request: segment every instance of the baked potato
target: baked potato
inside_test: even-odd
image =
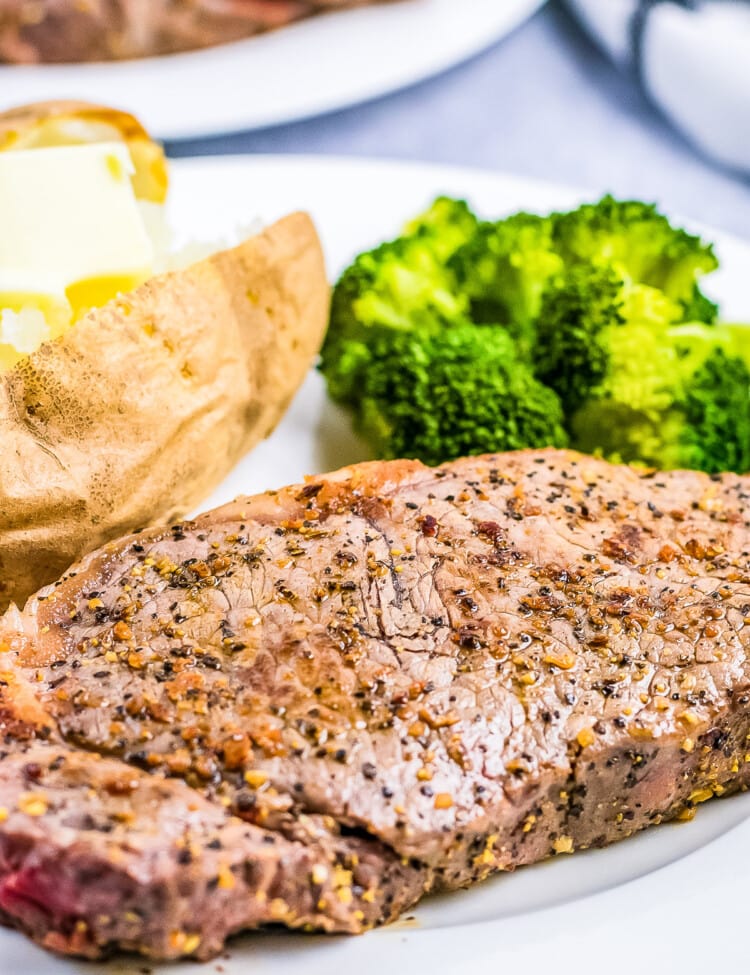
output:
[[[89,312],[53,341],[48,341],[0,375],[0,605],[23,602],[31,592],[56,578],[81,554],[124,532],[184,514],[208,494],[246,451],[272,431],[305,375],[321,343],[327,321],[328,287],[320,244],[309,216],[295,212],[235,248],[219,252],[189,267],[161,275]]]

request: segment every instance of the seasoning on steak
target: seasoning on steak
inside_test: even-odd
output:
[[[131,536],[94,553],[1,625],[0,718],[5,736],[0,762],[0,909],[4,920],[53,950],[93,957],[121,947],[160,957],[210,957],[234,931],[271,922],[309,929],[355,932],[393,917],[429,890],[462,887],[491,873],[616,840],[666,818],[690,818],[698,802],[747,786],[750,685],[746,623],[750,622],[750,480],[737,476],[637,471],[565,451],[529,451],[461,461],[432,470],[411,462],[372,463],[229,505],[191,522]]]
[[[237,40],[285,25],[321,11],[363,5],[376,0],[82,0],[0,0],[0,62],[21,63],[45,63],[127,59],[203,48]]]

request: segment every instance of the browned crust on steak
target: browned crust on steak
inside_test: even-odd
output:
[[[704,798],[746,788],[750,723],[746,624],[750,621],[750,481],[739,476],[641,471],[562,451],[529,451],[460,461],[432,471],[414,462],[370,463],[226,506],[188,523],[129,537],[87,557],[60,582],[5,620],[1,667],[27,694],[0,694],[0,709],[25,700],[24,715],[46,741],[32,746],[43,754],[63,749],[71,765],[108,754],[96,767],[139,776],[138,796],[168,789],[170,805],[152,804],[166,823],[194,796],[198,831],[218,816],[227,831],[247,831],[236,853],[251,875],[260,832],[293,846],[274,913],[245,908],[255,879],[221,906],[231,923],[213,929],[196,953],[206,958],[231,931],[275,920],[327,930],[358,930],[392,916],[426,890],[455,887],[556,854],[609,843],[669,817],[688,817]],[[68,933],[85,924],[84,945],[58,936],[60,925],[13,920],[53,948],[94,954],[115,944],[164,955],[166,918],[183,917],[174,903],[152,904],[137,932],[92,930],[85,898],[61,925]],[[61,850],[54,779],[48,810],[33,822],[17,806],[19,749],[15,741],[0,769],[0,803],[13,810],[14,846],[51,816],[46,842]],[[310,894],[310,856],[346,871],[366,859],[370,887],[354,878],[313,904]],[[215,909],[204,879],[218,869],[200,844],[183,882],[206,914]],[[139,808],[122,828],[122,843],[145,828]],[[46,794],[48,762],[33,759],[44,768],[35,788]],[[9,911],[0,857],[0,908]],[[0,850],[8,846],[9,825],[2,824]],[[77,811],[88,800],[73,787]],[[77,838],[89,856],[90,836]]]

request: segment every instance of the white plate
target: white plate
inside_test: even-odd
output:
[[[0,67],[0,110],[25,102],[52,98],[75,97],[123,107],[135,113],[154,134],[163,139],[181,139],[279,124],[324,113],[389,93],[439,73],[476,54],[511,31],[543,4],[544,0],[401,0],[393,3],[322,15],[258,37],[203,51],[121,63]]]
[[[524,975],[615,973],[697,971],[704,965],[735,963],[738,971],[745,971],[746,879],[750,856],[750,796],[707,803],[692,824],[663,826],[605,850],[580,854],[498,877],[467,892],[431,899],[414,911],[414,918],[356,939],[277,934],[250,935],[232,945],[227,957],[205,966],[174,966],[153,971],[205,975],[329,975],[333,972],[381,975],[395,965],[402,971],[435,975],[500,974],[508,968],[522,966]],[[333,276],[359,251],[396,232],[402,222],[440,192],[464,196],[484,215],[491,216],[522,208],[543,210],[574,205],[583,195],[566,189],[468,170],[321,158],[259,157],[186,161],[173,164],[173,221],[186,236],[210,236],[258,214],[268,221],[297,206],[309,209],[320,227]],[[285,483],[367,456],[342,415],[327,402],[319,375],[312,373],[281,425],[270,439],[245,458],[205,506]],[[100,967],[56,960],[13,933],[0,931],[0,974],[78,975],[92,971],[134,975],[145,968],[142,962],[128,961]],[[724,268],[714,279],[713,293],[720,297],[727,314],[750,322],[746,267],[750,266],[750,246],[711,230]]]

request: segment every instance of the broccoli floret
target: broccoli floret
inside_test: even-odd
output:
[[[692,297],[687,301],[681,302],[683,309],[682,320],[688,322],[702,322],[706,324],[714,324],[718,317],[719,309],[717,304],[710,300],[707,296],[703,294],[698,285],[696,283]]]
[[[669,469],[687,467],[713,472],[750,469],[750,343],[737,329],[700,322],[680,325],[681,308],[654,288],[629,285],[611,269],[580,266],[547,293],[539,322],[538,376],[558,392],[563,402],[572,444],[582,451],[599,453],[614,459]]]
[[[581,264],[556,279],[545,294],[538,322],[536,347],[534,351],[535,373],[539,379],[554,388],[560,397],[567,415],[573,413],[610,372],[610,356],[608,342],[602,339],[601,333],[612,326],[635,322],[643,329],[681,321],[681,308],[656,289],[645,286],[628,286],[611,267]]]
[[[403,232],[405,236],[417,236],[430,239],[430,245],[435,255],[442,261],[447,261],[450,256],[474,234],[479,222],[465,201],[442,196],[437,198],[426,211],[407,223]]]
[[[597,203],[584,205],[571,212],[554,214],[552,218],[554,245],[568,268],[579,263],[591,263],[610,266],[627,281],[660,289],[671,300],[684,305],[686,312],[692,315],[696,296],[695,284],[699,277],[716,269],[718,262],[711,245],[671,224],[654,206],[637,201],[618,201],[608,194]],[[696,317],[704,322],[707,311],[705,307]]]
[[[496,223],[480,223],[464,202],[442,197],[406,227],[401,237],[357,257],[334,288],[330,326],[320,362],[333,398],[351,407],[359,428],[382,457],[415,456],[433,464],[468,453],[572,442],[580,449],[619,459],[665,467],[691,466],[709,471],[750,469],[750,343],[742,330],[716,324],[717,308],[701,291],[698,278],[718,266],[711,246],[672,225],[651,205],[607,197],[569,213],[542,217],[521,213]]]
[[[342,402],[351,402],[357,398],[362,375],[369,361],[369,329],[382,326],[398,330],[424,325],[447,325],[464,321],[469,301],[457,291],[454,275],[445,264],[451,253],[473,233],[477,220],[463,201],[438,198],[426,212],[409,224],[404,235],[362,254],[344,271],[333,292],[329,329],[322,352],[321,368],[326,377],[331,397]]]
[[[476,324],[504,324],[519,343],[522,353],[528,352],[534,343],[534,324],[539,312],[543,293],[550,278],[563,269],[562,260],[555,251],[552,236],[553,225],[550,219],[526,213],[520,213],[495,223],[481,223],[474,234],[463,247],[457,250],[451,262],[459,287],[469,300],[471,318]]]
[[[537,342],[534,352],[536,376],[556,391],[560,397],[566,414],[570,414],[582,404],[605,378],[609,368],[609,354],[605,343],[600,340],[602,332],[613,325],[623,323],[622,306],[622,280],[610,269],[587,266],[573,269],[546,292],[539,316]]]
[[[561,446],[567,444],[560,403],[555,393],[537,381],[526,364],[517,359],[513,341],[501,326],[480,328],[468,323],[445,329],[416,328],[410,331],[380,330],[372,336],[369,364],[356,414],[357,428],[370,442],[379,458],[413,457],[434,465],[468,454],[552,445]]]
[[[679,404],[684,414],[684,425],[681,432],[679,466],[707,470],[710,474],[725,471],[745,472],[750,468],[750,373],[746,356],[739,357],[731,353],[732,340],[728,335],[707,339],[703,325],[698,343],[692,335],[679,335],[679,328],[673,329],[673,338],[679,354],[681,348],[695,352],[702,342],[710,341],[710,349],[685,382],[683,396]]]

